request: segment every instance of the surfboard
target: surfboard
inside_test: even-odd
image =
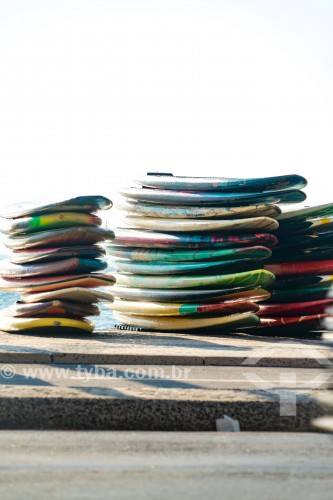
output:
[[[274,218],[281,214],[281,209],[276,205],[267,203],[230,207],[185,206],[159,205],[160,204],[143,203],[133,200],[127,200],[123,198],[116,199],[115,206],[119,209],[125,211],[130,215],[135,215],[151,217],[188,219],[186,218],[197,219],[204,218],[235,219],[264,216]]]
[[[7,309],[2,311],[2,313],[7,314],[12,317],[28,317],[51,316],[72,317],[81,318],[89,316],[95,316],[100,314],[99,308],[93,304],[86,304],[57,300],[53,300],[51,301],[28,304],[18,301]]]
[[[55,290],[64,288],[65,287],[83,287],[92,288],[102,286],[112,286],[115,280],[113,276],[108,274],[97,273],[95,274],[67,275],[59,276],[32,277],[26,278],[0,278],[0,291],[23,292],[31,292],[35,291],[38,292]]]
[[[326,286],[318,286],[297,288],[283,289],[271,289],[271,298],[266,300],[276,303],[283,302],[293,302],[315,300],[319,300],[327,298],[328,293],[331,288],[331,283],[327,283]]]
[[[9,218],[11,219],[20,217],[31,216],[64,211],[73,212],[84,212],[89,213],[112,208],[112,201],[106,197],[97,195],[98,196],[81,196],[58,201],[56,200],[51,203],[49,201],[45,203],[22,202],[9,205],[0,209],[0,217]]]
[[[18,264],[14,264],[7,260],[0,261],[0,276],[5,277],[16,277],[20,278],[36,276],[40,276],[61,275],[65,273],[74,274],[82,274],[90,272],[94,272],[104,270],[107,268],[107,263],[100,260],[87,259],[74,257],[74,258],[39,264],[28,264],[22,265]]]
[[[94,328],[93,323],[85,319],[77,319],[60,317],[14,318],[2,314],[0,317],[0,330],[8,332],[27,333],[29,332],[34,333],[50,333],[55,334],[69,333],[92,332]]]
[[[281,317],[265,318],[260,318],[260,324],[258,328],[263,327],[270,327],[270,328],[293,325],[302,323],[301,324],[307,327],[310,322],[312,327],[319,327],[321,324],[323,319],[329,315],[325,314],[316,314],[314,315],[290,316]]]
[[[99,226],[102,224],[102,220],[95,215],[91,214],[72,212],[60,212],[51,214],[36,216],[26,217],[15,219],[0,219],[0,232],[10,235],[28,234],[45,230],[57,229],[66,227],[81,226]]]
[[[38,247],[57,247],[61,246],[93,244],[106,240],[112,240],[114,237],[114,233],[109,229],[100,227],[86,226],[73,227],[46,231],[41,231],[20,237],[15,236],[7,237],[4,241],[4,245],[8,248],[14,250],[21,250]]]
[[[322,259],[324,260],[329,259],[333,259],[333,246],[325,246],[318,246],[305,248],[303,249],[298,247],[296,251],[292,249],[291,251],[286,248],[283,250],[279,250],[278,246],[274,250],[274,254],[269,259],[269,263],[281,262],[294,261],[296,256],[298,261],[311,260],[318,260]]]
[[[263,267],[262,263],[249,259],[232,260],[224,261],[207,261],[168,262],[138,262],[122,259],[111,259],[109,263],[112,269],[121,272],[137,274],[156,275],[168,275],[206,271],[221,272],[232,272],[259,269]]]
[[[212,231],[217,230],[225,232],[254,231],[266,231],[270,232],[278,229],[279,223],[274,219],[267,217],[256,217],[240,219],[226,220],[217,220],[207,219],[203,220],[191,219],[168,219],[139,216],[126,216],[122,218],[122,222],[130,226],[138,228],[162,231],[181,232],[187,231],[191,232],[200,231]]]
[[[311,274],[309,275],[318,274],[323,275],[333,273],[333,258],[332,260],[304,261],[300,262],[294,261],[283,263],[284,262],[273,264],[264,264],[264,268],[278,276],[304,275]]]
[[[258,312],[259,306],[251,302],[245,301],[219,302],[221,303],[166,303],[154,302],[132,301],[120,300],[116,299],[113,303],[109,303],[108,307],[114,311],[121,312],[127,314],[143,316],[165,316],[169,317],[174,316],[189,316],[193,317],[198,316],[221,316],[235,314],[243,312]]]
[[[320,217],[333,216],[333,203],[327,203],[329,204],[324,204],[312,206],[303,207],[298,209],[289,209],[285,208],[282,212],[277,218],[280,223],[289,221],[304,220],[308,218],[315,218]]]
[[[271,304],[261,304],[257,313],[257,315],[262,316],[272,317],[279,316],[287,316],[310,315],[328,313],[328,308],[333,305],[333,299],[321,299],[323,300],[306,301],[289,303]]]
[[[259,288],[253,288],[252,286],[242,287],[236,287],[229,289],[187,289],[144,289],[123,287],[114,285],[112,291],[113,296],[124,300],[143,301],[168,302],[196,302],[213,301],[217,302],[222,301],[241,300],[259,302],[267,300],[271,297],[271,293],[267,289]]]
[[[107,252],[112,258],[127,259],[139,262],[176,262],[188,262],[219,259],[224,260],[240,260],[242,259],[263,260],[271,257],[272,251],[268,248],[263,246],[243,247],[239,248],[223,249],[191,250],[177,250],[125,247],[107,246]]]
[[[13,264],[20,264],[48,262],[70,258],[80,258],[99,259],[103,258],[106,252],[105,249],[98,245],[94,244],[90,245],[80,245],[59,247],[43,248],[36,248],[16,251],[12,251],[10,259]]]
[[[137,177],[133,179],[134,183],[143,187],[175,190],[188,191],[223,191],[262,192],[280,190],[303,189],[307,184],[307,180],[303,177],[296,174],[292,174],[269,177],[251,178],[206,177],[176,176],[168,174],[158,173],[150,173],[144,176]]]
[[[280,289],[288,289],[306,287],[313,287],[328,286],[330,283],[333,284],[333,275],[299,275],[283,277],[278,277],[273,284],[268,286],[269,288]]]
[[[298,234],[286,236],[279,236],[279,244],[277,249],[279,252],[284,251],[288,251],[288,248],[291,252],[296,248],[298,253],[299,250],[305,252],[305,249],[315,247],[328,245],[333,246],[333,232],[330,231],[320,233],[318,232],[310,234]]]
[[[230,236],[228,235],[223,235],[219,232],[209,233],[183,233],[175,234],[163,232],[158,232],[146,230],[128,229],[116,229],[114,239],[111,245],[120,246],[124,246],[150,248],[160,248],[173,249],[178,248],[197,249],[218,247],[227,248],[245,246],[264,245],[262,246],[272,247],[276,245],[278,240],[272,233],[256,233]]]
[[[117,312],[113,312],[115,321],[126,324],[131,326],[160,331],[168,331],[189,330],[206,328],[216,326],[220,327],[221,331],[233,329],[238,327],[249,326],[254,326],[259,324],[259,318],[255,315],[251,313],[243,313],[226,316],[217,317],[191,318],[170,318],[143,316],[136,316]]]
[[[20,301],[26,304],[45,302],[56,300],[64,301],[74,303],[81,303],[86,305],[103,302],[113,301],[113,295],[109,292],[104,290],[79,287],[74,286],[69,288],[61,288],[56,290],[43,292],[24,292],[21,294]]]
[[[262,269],[230,274],[197,275],[171,276],[151,276],[114,273],[117,285],[138,288],[184,288],[199,287],[218,286],[222,287],[241,286],[246,286],[250,285],[254,287],[267,285],[274,282],[275,278],[273,274]]]
[[[168,205],[168,204],[175,205],[240,205],[258,203],[302,203],[306,198],[306,194],[300,190],[282,191],[274,191],[263,193],[257,192],[249,193],[233,192],[227,193],[221,192],[187,191],[178,191],[154,189],[138,188],[131,187],[129,188],[121,188],[117,191],[124,197],[140,201]]]
[[[316,231],[321,232],[332,231],[333,227],[333,217],[323,217],[316,219],[305,220],[294,222],[282,222],[277,234],[281,236],[293,234],[298,233],[311,233]]]

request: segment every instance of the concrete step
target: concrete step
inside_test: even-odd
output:
[[[185,365],[257,366],[268,367],[294,367],[313,368],[322,367],[333,362],[333,352],[319,340],[300,340],[271,337],[257,337],[243,334],[235,335],[217,335],[216,333],[201,335],[174,333],[128,332],[112,329],[90,335],[66,337],[56,336],[16,335],[2,332],[0,344],[0,363],[92,363],[149,364],[170,365],[174,364]]]
[[[253,366],[193,366],[185,365],[159,366],[155,365],[57,364],[24,364],[0,365],[0,427],[4,429],[65,429],[118,430],[149,430],[214,431],[216,427],[216,420],[226,415],[238,420],[243,431],[313,431],[312,420],[325,414],[316,397],[319,393],[325,394],[324,384],[329,380],[330,372],[315,368],[269,368]]]
[[[236,500],[243,498],[254,500],[261,498],[318,500],[330,500],[333,488],[333,438],[327,435],[304,433],[190,433],[134,432],[76,432],[0,431],[0,447],[4,458],[0,464],[0,497],[9,500],[28,497],[37,500],[48,498],[55,500],[69,499],[96,500],[148,500],[178,498],[195,500],[212,499]]]

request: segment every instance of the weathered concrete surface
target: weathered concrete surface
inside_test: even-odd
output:
[[[313,367],[321,367],[329,362],[333,363],[333,352],[319,340],[301,340],[264,337],[256,337],[248,335],[220,335],[212,334],[198,335],[179,333],[126,332],[113,329],[109,331],[76,337],[17,335],[0,332],[0,362],[5,363],[97,363],[162,364],[239,366],[244,363],[258,366]]]
[[[313,399],[321,390],[330,373],[319,369],[266,368],[251,366],[234,367],[206,366],[106,365],[78,365],[74,364],[54,365],[18,365],[0,365],[0,424],[1,428],[125,430],[215,430],[215,420],[226,414],[239,420],[242,430],[269,431],[307,431],[312,429],[311,420],[324,414],[321,405]]]
[[[61,500],[65,499],[99,500],[112,499],[119,500],[192,499],[257,500],[262,497],[277,500],[306,500],[331,500],[333,488],[333,437],[319,434],[249,433],[206,433],[60,432],[22,432],[1,431],[0,443],[3,459],[0,464],[0,498],[11,500],[22,498]]]

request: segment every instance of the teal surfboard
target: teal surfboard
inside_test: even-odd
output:
[[[155,173],[151,173],[144,176],[134,178],[134,183],[143,187],[175,190],[184,191],[223,191],[261,192],[279,191],[304,188],[307,184],[307,180],[302,176],[295,174],[283,175],[270,177],[248,178],[209,177],[199,177],[175,176],[171,174]]]
[[[132,261],[151,262],[161,261],[165,262],[187,262],[220,259],[225,261],[230,260],[250,259],[255,260],[263,260],[271,257],[272,253],[271,249],[263,246],[259,246],[224,249],[190,250],[176,250],[160,249],[113,246],[107,246],[107,252],[111,257],[121,259],[128,259]]]
[[[217,261],[169,262],[138,262],[122,259],[111,259],[109,262],[112,269],[121,272],[137,274],[158,275],[168,275],[209,271],[216,272],[232,272],[259,269],[263,267],[263,264],[250,259],[230,260],[224,261]]]
[[[264,193],[256,192],[251,193],[229,192],[179,191],[139,188],[122,188],[118,190],[122,196],[140,201],[168,205],[222,205],[241,205],[255,203],[302,203],[306,198],[305,193],[299,190],[283,191],[273,191]]]
[[[283,302],[293,302],[302,301],[319,300],[327,298],[329,292],[332,286],[332,283],[328,283],[324,286],[319,286],[283,289],[270,290],[271,292],[271,298],[267,300],[274,303]]]

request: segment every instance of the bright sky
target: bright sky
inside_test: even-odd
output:
[[[11,0],[0,0],[0,130],[1,204],[43,197],[64,197],[70,194],[100,194],[111,197],[116,184],[128,184],[132,175],[149,171],[171,171],[178,174],[243,177],[298,173],[309,178],[309,202],[318,203],[333,200],[332,177],[333,153],[333,2],[328,0]]]

